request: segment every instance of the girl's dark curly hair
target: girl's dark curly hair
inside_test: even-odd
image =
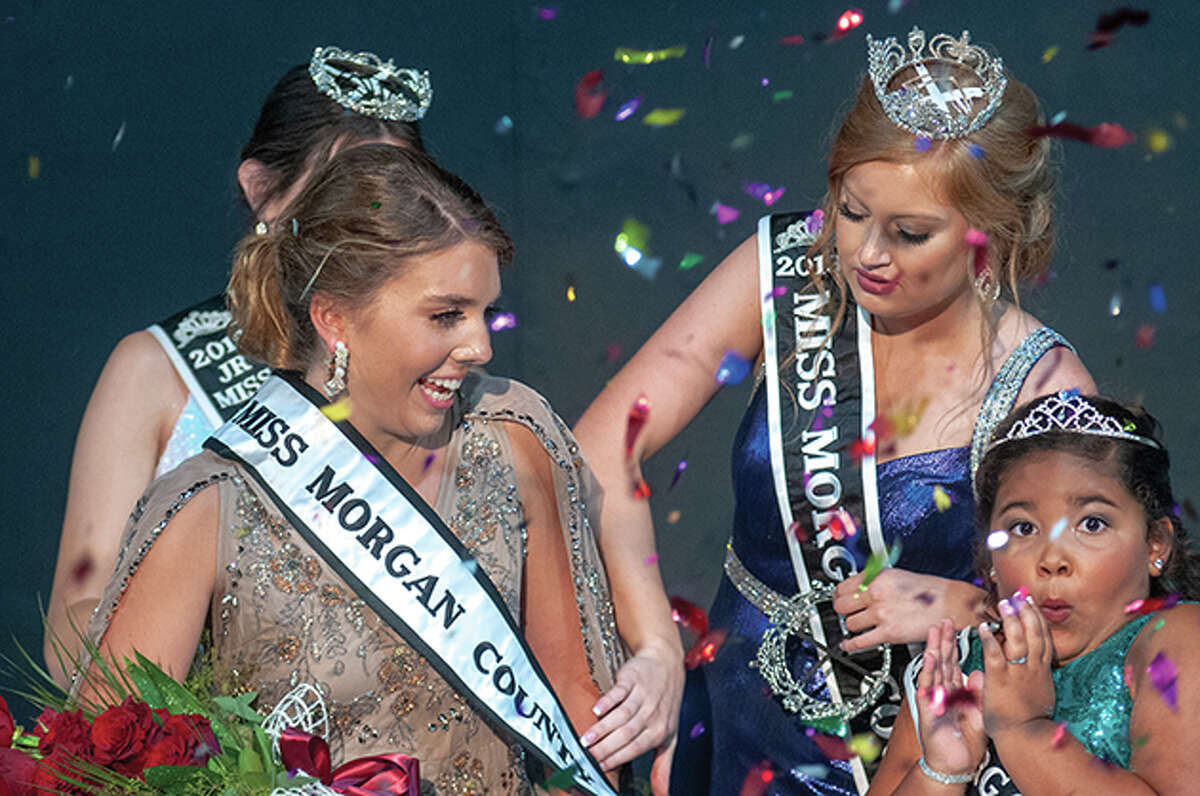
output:
[[[986,543],[999,484],[1016,462],[1034,452],[1059,451],[1072,453],[1103,466],[1107,464],[1143,508],[1149,534],[1157,521],[1166,518],[1170,521],[1171,549],[1160,576],[1151,579],[1150,597],[1179,594],[1184,599],[1200,599],[1200,554],[1191,547],[1173,498],[1169,477],[1169,456],[1161,441],[1159,423],[1141,408],[1132,408],[1099,396],[1082,396],[1097,411],[1114,418],[1129,432],[1159,442],[1159,447],[1114,437],[1063,431],[1053,431],[1007,442],[990,450],[981,462],[975,477],[977,535],[975,549],[975,566],[986,584],[991,564],[991,551]],[[1015,411],[994,431],[993,439],[1002,439],[1015,423],[1027,417],[1046,397],[1029,402]]]

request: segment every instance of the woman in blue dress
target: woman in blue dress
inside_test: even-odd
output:
[[[1046,277],[1053,240],[1050,144],[1026,133],[1041,120],[1036,96],[1007,73],[1000,59],[960,37],[926,35],[915,27],[905,42],[868,40],[868,72],[832,146],[825,202],[813,213],[769,217],[708,276],[599,395],[575,428],[585,453],[605,488],[601,542],[610,569],[638,569],[653,600],[662,594],[656,571],[643,563],[655,551],[650,509],[630,485],[641,483],[640,464],[685,427],[721,386],[713,376],[729,354],[757,363],[758,383],[734,442],[735,519],[722,582],[709,616],[710,626],[727,634],[712,660],[690,672],[675,742],[660,747],[652,776],[655,791],[682,794],[737,794],[750,772],[762,773],[766,795],[864,792],[870,772],[861,759],[842,760],[824,733],[888,735],[900,701],[898,667],[931,624],[949,615],[959,628],[977,621],[984,593],[972,584],[972,466],[993,427],[1017,401],[1068,388],[1094,389],[1089,375],[1066,341],[1018,307],[1017,286]],[[584,739],[602,763],[624,739],[603,721]],[[628,452],[624,432],[631,406],[643,396],[652,409]],[[627,700],[626,707],[660,715],[668,695]],[[872,556],[893,563],[866,585],[864,571]]]

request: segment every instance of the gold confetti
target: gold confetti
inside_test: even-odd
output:
[[[1165,152],[1171,148],[1173,144],[1173,140],[1170,134],[1165,130],[1161,128],[1154,127],[1147,130],[1145,134],[1145,139],[1147,146],[1152,153],[1159,154]]]
[[[327,405],[321,408],[321,412],[329,419],[334,422],[339,422],[348,419],[352,412],[352,405],[349,396],[342,398],[335,402]]]
[[[675,124],[685,115],[686,110],[682,108],[657,108],[652,110],[643,117],[643,124],[658,127],[670,126]]]
[[[935,504],[939,512],[943,512],[950,508],[952,502],[950,497],[941,485],[936,485],[933,489],[933,496]]]
[[[1043,63],[1048,63],[1057,55],[1060,50],[1059,45],[1052,45],[1044,51],[1041,57]]]
[[[28,175],[30,179],[39,179],[41,168],[40,158],[36,155],[30,155],[28,159]]]
[[[668,524],[674,524],[678,522],[681,517],[681,510],[675,509],[669,512],[666,519]]]
[[[576,299],[576,291],[574,285],[569,285],[566,290],[566,297],[569,302],[574,302]]]
[[[881,746],[874,734],[866,732],[852,736],[846,745],[849,751],[861,758],[864,762],[869,763],[875,760],[879,755],[881,751]]]
[[[655,50],[639,50],[623,47],[615,48],[614,59],[627,64],[648,64],[668,59],[682,57],[686,52],[686,44]]]

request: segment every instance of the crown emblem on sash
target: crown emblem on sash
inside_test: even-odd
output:
[[[193,310],[183,318],[172,332],[172,336],[178,346],[184,346],[196,337],[204,336],[225,329],[231,321],[231,313],[226,310]]]
[[[333,46],[316,47],[309,66],[309,72],[318,90],[345,108],[366,116],[386,120],[412,122],[422,119],[431,104],[432,90],[428,71],[396,67],[391,60],[384,62],[375,54],[368,52],[351,53]]]
[[[911,132],[940,140],[960,138],[982,128],[1000,105],[1007,83],[1001,58],[970,42],[969,32],[964,31],[958,39],[944,33],[936,34],[927,44],[925,32],[914,25],[907,38],[907,50],[892,36],[880,42],[867,35],[868,71],[876,94],[887,116],[897,125]],[[916,74],[890,92],[888,87],[897,73],[911,67]],[[961,85],[962,70],[973,73],[980,85]],[[977,111],[977,99],[986,103]]]

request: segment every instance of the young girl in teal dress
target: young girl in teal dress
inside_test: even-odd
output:
[[[1200,792],[1200,577],[1200,557],[1189,548],[1170,489],[1167,453],[1157,437],[1157,423],[1146,413],[1072,391],[1037,399],[999,427],[976,476],[978,529],[977,563],[989,586],[1000,620],[956,634],[948,620],[930,629],[925,653],[910,669],[908,699],[869,794],[1123,794],[1194,794]]]

